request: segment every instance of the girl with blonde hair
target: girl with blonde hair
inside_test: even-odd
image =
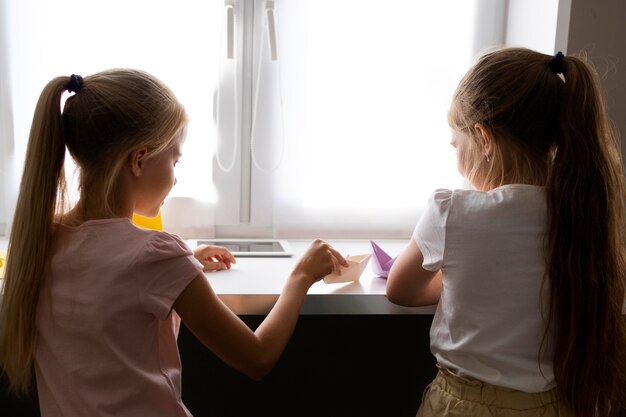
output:
[[[175,181],[174,168],[181,154],[187,120],[184,108],[161,81],[140,70],[119,69],[101,72],[84,78],[75,75],[54,78],[44,89],[37,104],[31,130],[21,187],[9,244],[0,319],[0,364],[14,393],[28,392],[34,367],[42,416],[191,416],[181,400],[180,365],[176,341],[180,317],[199,340],[232,367],[258,380],[273,368],[292,333],[309,286],[347,262],[328,244],[316,239],[295,266],[278,301],[255,333],[223,304],[211,288],[203,272],[229,268],[236,261],[226,248],[200,245],[193,253],[180,237],[168,233],[141,229],[130,223],[133,213],[154,218]],[[64,156],[67,149],[76,162],[80,173],[80,198],[68,212],[65,206]],[[68,91],[73,93],[61,108],[62,96]]]
[[[453,145],[458,151],[458,170],[472,183],[474,190],[438,190],[433,193],[405,251],[399,256],[388,276],[387,296],[391,301],[404,305],[438,304],[431,330],[431,348],[438,362],[439,374],[426,391],[417,416],[555,416],[602,417],[619,415],[626,390],[626,321],[622,311],[625,293],[626,261],[624,172],[618,146],[610,127],[598,78],[592,67],[582,58],[559,53],[552,57],[523,48],[507,48],[484,54],[462,79],[454,95],[449,113]]]

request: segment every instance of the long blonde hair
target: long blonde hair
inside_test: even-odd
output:
[[[473,166],[470,175],[490,188],[507,183],[519,182],[545,186],[548,210],[547,232],[545,237],[546,287],[550,292],[544,340],[549,337],[554,347],[553,369],[560,398],[579,416],[615,416],[623,403],[626,390],[626,321],[622,313],[626,281],[626,251],[625,179],[619,148],[609,123],[598,77],[593,68],[583,58],[568,56],[563,59],[561,68],[555,71],[553,57],[521,48],[509,48],[488,53],[481,57],[460,83],[454,96],[448,119],[452,127],[468,133],[475,149],[466,161]],[[492,166],[485,160],[472,127],[479,122],[492,131],[495,144]]]
[[[66,76],[53,79],[43,89],[35,110],[26,155],[26,160],[8,248],[2,304],[0,308],[0,364],[8,378],[10,390],[20,395],[29,391],[37,337],[36,318],[40,290],[49,270],[49,256],[55,221],[59,221],[66,209],[64,162],[66,147],[78,165],[80,174],[80,200],[95,198],[103,203],[102,214],[115,218],[118,205],[116,187],[120,171],[131,150],[141,146],[147,147],[149,154],[155,155],[166,148],[181,132],[187,121],[185,110],[167,86],[153,76],[142,71],[127,69],[116,69],[98,73],[85,77],[78,92],[66,100],[63,112],[60,107],[63,94],[67,91],[70,78]]]

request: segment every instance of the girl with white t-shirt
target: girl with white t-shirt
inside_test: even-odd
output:
[[[130,223],[133,213],[154,217],[175,182],[174,168],[181,154],[187,120],[184,108],[161,81],[142,71],[123,69],[100,72],[84,78],[75,75],[54,78],[43,90],[35,110],[19,197],[9,243],[0,321],[0,365],[15,393],[27,393],[34,367],[42,416],[191,416],[181,400],[181,367],[176,340],[180,318],[201,342],[232,367],[257,380],[272,370],[291,336],[308,288],[315,282],[348,262],[326,242],[315,240],[296,265],[274,307],[255,333],[222,303],[212,289],[203,271],[229,268],[236,261],[226,248],[200,245],[193,253],[179,237],[168,233],[141,229]],[[80,199],[71,210],[65,211],[63,167],[66,148],[80,169]],[[61,110],[61,98],[68,91],[72,93]]]
[[[438,362],[439,374],[426,390],[418,416],[617,416],[624,403],[626,388],[626,320],[622,313],[626,275],[625,196],[624,173],[618,148],[608,120],[597,75],[584,59],[559,53],[552,57],[522,48],[507,48],[484,54],[461,81],[453,97],[449,115],[453,146],[457,149],[458,168],[475,190],[437,190],[431,197],[406,249],[399,255],[388,276],[387,296],[394,303],[411,306],[438,304],[431,330],[431,349]]]

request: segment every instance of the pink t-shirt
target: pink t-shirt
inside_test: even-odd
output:
[[[91,220],[76,228],[57,225],[51,253],[51,274],[47,276],[40,294],[37,317],[38,336],[35,363],[38,392],[42,416],[116,416],[191,416],[181,400],[180,360],[176,340],[180,321],[172,308],[173,303],[186,286],[202,271],[202,265],[193,256],[191,251],[179,237],[167,233],[138,229],[127,219]]]

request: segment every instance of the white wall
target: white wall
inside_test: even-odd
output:
[[[626,2],[622,0],[571,0],[571,10],[567,51],[570,55],[585,50],[590,60],[604,77],[602,81],[607,98],[609,114],[614,124],[616,130],[621,137],[622,154],[626,159],[626,34],[623,29],[626,18]]]
[[[507,46],[524,46],[550,55],[560,50],[567,54],[576,54],[584,51],[599,72],[603,77],[602,82],[607,99],[609,114],[617,132],[621,138],[622,154],[626,159],[626,37],[622,26],[626,19],[626,1],[622,0],[508,0],[505,42]]]

